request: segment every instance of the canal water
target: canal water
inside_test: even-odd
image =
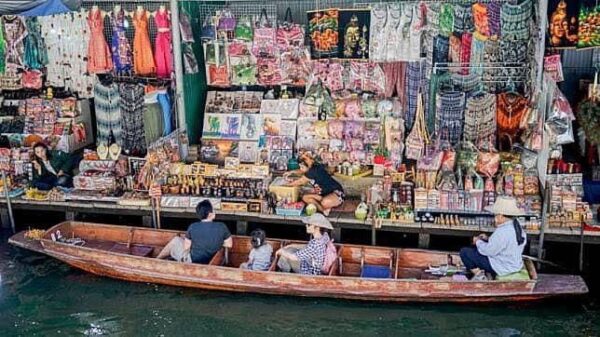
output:
[[[0,236],[0,336],[252,336],[491,336],[498,337],[521,336],[600,336],[600,310],[593,296],[582,302],[553,302],[535,305],[458,305],[386,304],[254,295],[218,293],[141,283],[130,283],[94,276],[71,268],[53,259],[10,246],[6,242],[9,234],[5,230]]]

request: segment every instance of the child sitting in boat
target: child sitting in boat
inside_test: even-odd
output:
[[[248,261],[241,264],[239,268],[245,269],[263,271],[269,270],[271,263],[271,258],[273,250],[272,246],[266,242],[266,235],[265,231],[261,229],[256,229],[251,234],[251,242],[253,249],[250,251]]]
[[[516,217],[525,215],[518,207],[515,199],[508,197],[498,197],[493,206],[489,206],[484,210],[495,214],[495,223],[497,228],[489,238],[485,234],[481,234],[473,238],[473,246],[462,248],[460,252],[461,259],[466,268],[473,274],[472,280],[479,281],[484,281],[489,280],[485,273],[489,273],[493,277],[497,275],[502,276],[518,272],[523,268],[523,260],[522,256],[526,242],[526,235]]]
[[[327,250],[327,246],[330,240],[329,236],[327,232],[334,229],[326,217],[320,213],[316,213],[309,217],[302,220],[306,225],[306,230],[312,237],[307,245],[289,245],[278,250],[276,254],[280,257],[277,265],[280,271],[286,272],[290,272],[313,275],[320,275],[324,264]]]

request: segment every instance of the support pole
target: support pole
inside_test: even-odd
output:
[[[172,37],[173,53],[175,76],[175,97],[177,112],[177,116],[178,128],[181,130],[186,130],[186,114],[184,94],[183,67],[182,56],[181,41],[179,23],[179,9],[177,0],[170,0],[170,6],[172,27],[171,28]]]
[[[13,234],[17,233],[16,232],[16,228],[13,214],[11,200],[9,194],[9,187],[7,183],[6,173],[3,169],[2,172],[2,178],[4,189],[6,199],[7,203],[7,208],[10,222]]]
[[[548,224],[547,219],[547,215],[549,200],[551,185],[549,182],[546,182],[544,193],[544,201],[542,211],[542,216],[540,230],[538,249],[538,253],[537,256],[540,261],[544,258],[544,249],[545,231]],[[541,266],[538,262],[538,270]]]
[[[547,15],[546,15],[548,7],[548,0],[539,0],[538,4],[539,6],[540,30],[540,34],[538,42],[538,46],[536,58],[536,61],[538,65],[536,76],[536,80],[535,84],[539,87],[541,87],[542,80],[543,74],[543,64],[545,52],[546,33],[548,21]]]

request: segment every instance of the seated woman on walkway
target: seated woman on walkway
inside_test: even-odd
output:
[[[73,160],[70,155],[64,152],[54,150],[50,151],[44,143],[39,142],[33,145],[34,157],[32,161],[33,167],[33,186],[40,190],[50,190],[56,186],[69,188],[72,187],[72,176]]]
[[[212,258],[222,247],[231,248],[233,243],[230,233],[226,225],[220,222],[214,222],[215,215],[212,205],[207,199],[197,204],[196,209],[196,213],[200,221],[192,224],[188,227],[185,237],[179,235],[174,237],[162,250],[156,258],[163,259],[170,257],[179,262],[191,262],[203,264],[208,264]]]
[[[289,245],[279,249],[276,253],[279,257],[278,266],[281,271],[286,272],[290,272],[313,275],[320,275],[325,260],[326,248],[330,239],[327,231],[333,230],[333,227],[326,217],[321,214],[317,213],[309,217],[302,220],[306,225],[306,230],[312,237],[307,245]]]
[[[497,228],[489,238],[485,234],[481,234],[473,238],[473,246],[462,248],[460,252],[461,259],[466,268],[472,272],[473,276],[472,280],[481,281],[487,280],[485,273],[502,276],[518,272],[523,268],[523,260],[522,256],[526,242],[526,234],[516,217],[525,215],[518,207],[515,199],[508,197],[498,197],[493,206],[486,207],[486,211],[495,214],[495,223]]]
[[[327,171],[324,165],[317,163],[314,159],[308,152],[304,152],[300,157],[300,169],[287,172],[282,176],[287,179],[292,175],[302,175],[301,177],[288,183],[287,186],[302,186],[309,183],[314,185],[315,193],[305,194],[301,199],[307,204],[314,204],[320,212],[327,216],[333,208],[340,206],[344,200],[344,190],[340,183],[335,180]]]

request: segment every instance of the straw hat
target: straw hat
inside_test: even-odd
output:
[[[511,197],[502,196],[497,198],[497,199],[493,205],[485,207],[485,211],[495,214],[499,214],[513,217],[524,216],[525,214],[517,205],[516,199]]]
[[[329,221],[323,214],[319,213],[315,213],[309,217],[306,217],[302,219],[303,223],[310,225],[313,225],[322,228],[326,229],[333,230],[333,227]]]

